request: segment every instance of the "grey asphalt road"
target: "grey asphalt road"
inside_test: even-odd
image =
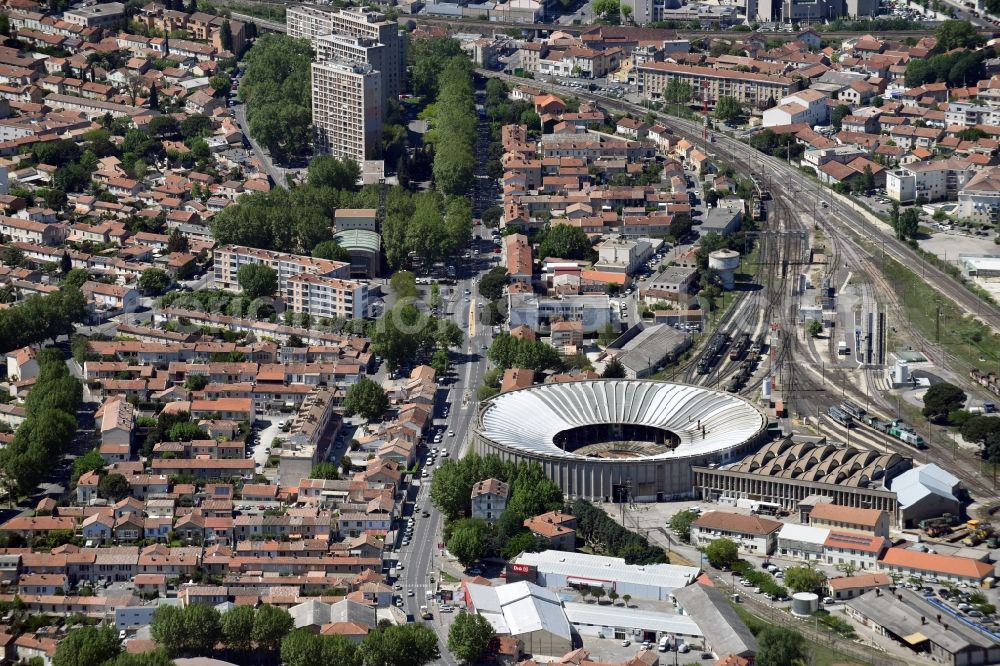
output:
[[[251,144],[252,154],[259,158],[263,164],[267,174],[277,186],[287,189],[287,185],[284,170],[274,165],[268,153],[251,137],[246,117],[246,108],[244,104],[237,104],[232,107],[233,116],[244,135]]]
[[[458,281],[449,294],[454,310],[453,320],[467,333],[460,350],[453,350],[455,381],[449,386],[446,401],[449,417],[441,418],[443,407],[437,409],[435,422],[444,432],[441,443],[429,445],[448,452],[451,458],[461,457],[471,445],[469,439],[477,407],[476,392],[487,369],[486,352],[492,337],[491,328],[479,321],[480,306],[484,302],[477,290],[479,276],[490,267],[484,254],[480,254],[482,264],[475,273]],[[429,500],[430,481],[432,477],[423,480],[418,490],[410,489],[410,498],[415,500],[404,507],[404,518],[416,513],[413,537],[408,546],[399,548],[398,562],[404,566],[396,582],[402,585],[406,612],[418,620],[421,605],[427,605],[434,616],[429,625],[440,635],[442,658],[436,663],[457,666],[457,662],[446,650],[448,623],[439,611],[436,603],[426,599],[427,589],[435,592],[440,581],[440,550],[442,517]],[[475,227],[477,241],[483,249],[488,242],[489,230]],[[414,589],[414,597],[406,597],[408,589]],[[465,301],[465,289],[470,290],[469,301]],[[421,516],[423,509],[430,513],[429,517]],[[430,466],[427,471],[433,471],[437,466]]]

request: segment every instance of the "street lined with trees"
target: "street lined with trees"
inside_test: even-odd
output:
[[[259,37],[245,57],[245,73],[238,89],[239,99],[246,104],[250,134],[265,147],[278,161],[304,155],[310,150],[312,120],[311,97],[311,72],[312,50],[307,40],[299,40],[283,35],[269,33]]]
[[[0,466],[3,470],[5,484],[8,490],[24,495],[31,494],[73,442],[77,431],[77,411],[82,400],[83,392],[81,382],[71,376],[61,352],[55,348],[46,348],[37,353],[36,360],[39,368],[36,382],[24,403],[26,418],[17,429],[11,442],[0,451]]]

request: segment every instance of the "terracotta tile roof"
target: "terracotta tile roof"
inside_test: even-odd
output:
[[[865,534],[854,532],[839,532],[831,531],[824,543],[824,547],[834,548],[878,554],[886,547],[887,543],[885,538],[880,536],[872,536]]]
[[[508,484],[494,478],[489,478],[474,485],[471,495],[474,498],[484,494],[491,494],[505,498],[508,496],[509,488]]]
[[[897,547],[888,549],[880,561],[883,565],[901,567],[949,575],[981,579],[993,574],[994,566],[988,563],[961,557],[915,551]]]
[[[757,516],[717,511],[713,511],[704,514],[694,521],[692,525],[708,529],[717,529],[752,534],[770,534],[780,529],[782,525],[780,522],[771,520]]]
[[[884,511],[872,509],[850,507],[833,504],[817,504],[810,512],[810,520],[822,520],[830,522],[836,522],[874,527],[878,525],[879,520],[884,515]]]
[[[829,585],[832,590],[837,591],[849,589],[860,589],[881,586],[886,586],[890,585],[892,581],[888,575],[883,573],[852,576],[840,577],[829,580]]]

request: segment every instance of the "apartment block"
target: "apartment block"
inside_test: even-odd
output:
[[[288,280],[288,287],[286,293],[286,303],[297,313],[320,318],[343,318],[350,319],[363,318],[368,312],[368,285],[361,282],[308,274],[300,274]]]
[[[63,20],[68,23],[88,27],[105,27],[117,24],[125,19],[125,5],[119,2],[111,2],[91,5],[68,10],[63,15]]]
[[[702,515],[691,524],[690,535],[691,543],[699,546],[706,546],[719,538],[726,538],[736,543],[741,551],[761,555],[769,555],[774,552],[777,542],[777,534],[783,523],[758,516],[719,511],[712,511]]]
[[[286,15],[286,25],[289,36],[309,39],[317,53],[317,60],[321,61],[333,58],[370,64],[382,74],[385,99],[394,99],[402,91],[405,74],[405,42],[396,23],[387,20],[381,13],[356,9],[348,9],[337,12],[331,12],[312,7],[290,6]],[[335,35],[344,38],[357,38],[360,43],[352,46],[348,41],[338,44],[325,40],[320,44],[320,37]],[[366,53],[359,53],[364,48]]]
[[[378,12],[359,9],[345,9],[331,15],[333,32],[345,35],[373,40],[388,47],[384,63],[384,76],[396,77],[399,82],[405,80],[405,41],[400,32],[398,24],[387,20],[384,14]],[[397,87],[401,89],[401,83],[397,83]]]
[[[317,62],[337,61],[367,64],[380,73],[383,103],[398,99],[400,94],[400,78],[392,74],[393,59],[388,46],[370,38],[336,34],[321,35],[312,42]]]
[[[270,267],[278,274],[278,293],[287,293],[289,289],[288,280],[302,274],[308,274],[341,279],[349,278],[349,263],[233,245],[228,245],[216,249],[214,267],[214,287],[223,289],[240,292],[237,275],[240,266],[251,264],[262,264]]]
[[[991,125],[1000,125],[1000,110],[994,107],[960,102],[949,102],[945,114],[945,126],[949,127],[957,125],[964,127],[973,127],[980,124]]]
[[[346,61],[329,61],[312,63],[312,98],[313,102],[314,144],[318,153],[351,158],[359,162],[371,158],[380,141],[382,125],[382,102],[381,75],[371,65]]]
[[[640,92],[647,97],[660,97],[671,80],[678,80],[689,84],[697,96],[703,96],[704,100],[710,103],[716,102],[721,96],[732,96],[744,104],[757,104],[772,100],[777,101],[798,90],[799,83],[793,79],[752,72],[741,72],[663,62],[646,62],[636,68],[636,78]]]
[[[583,333],[593,333],[599,331],[611,321],[608,295],[568,295],[561,298],[548,298],[526,293],[508,294],[509,326],[511,330],[522,324],[537,332],[544,328],[548,328],[553,321],[581,321]]]
[[[964,159],[952,157],[948,159],[914,163],[886,174],[886,193],[889,198],[902,203],[912,203],[919,199],[928,202],[954,198],[975,173],[970,162]]]
[[[964,218],[974,219],[981,222],[990,223],[998,219],[1000,212],[1000,167],[992,167],[983,170],[968,180],[958,195],[959,209],[959,215]]]
[[[332,12],[304,5],[289,5],[286,12],[286,24],[287,34],[291,37],[305,39],[312,41],[322,35],[326,35],[333,32]]]
[[[368,312],[368,285],[350,279],[350,263],[340,262],[238,246],[224,246],[216,251],[215,271],[214,276],[216,287],[239,292],[238,271],[241,266],[249,264],[260,264],[270,266],[278,274],[278,293],[294,312],[320,318],[363,318]]]

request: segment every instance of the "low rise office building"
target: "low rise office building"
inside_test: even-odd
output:
[[[741,552],[758,555],[769,555],[773,553],[777,544],[777,534],[783,523],[758,516],[719,511],[706,512],[692,523],[690,529],[690,538],[692,545],[705,546],[720,538],[726,538],[736,543]]]

